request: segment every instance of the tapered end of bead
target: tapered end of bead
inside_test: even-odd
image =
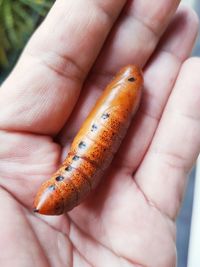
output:
[[[37,194],[34,201],[34,207],[33,211],[36,213],[47,215],[59,215],[63,213],[64,209],[63,199],[62,198],[59,191],[56,186],[55,186],[48,181],[43,184],[42,185]]]
[[[35,208],[34,207],[33,212],[38,213],[39,211],[39,210]]]

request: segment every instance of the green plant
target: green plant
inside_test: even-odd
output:
[[[52,4],[54,0],[0,0],[0,68],[6,68],[10,66],[12,61],[13,56],[22,49],[25,43],[32,33],[41,17],[45,16]]]

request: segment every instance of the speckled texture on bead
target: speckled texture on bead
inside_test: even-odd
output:
[[[35,199],[34,206],[37,212],[44,214],[59,214],[70,210],[83,201],[90,192],[98,183],[104,171],[109,165],[122,140],[125,135],[132,118],[138,107],[140,100],[143,81],[142,75],[140,69],[133,65],[129,65],[121,70],[113,79],[105,89],[94,107],[83,124],[73,141],[71,145],[70,151],[58,171],[54,174],[50,180],[42,184]],[[50,190],[49,186],[55,186],[55,190]],[[55,179],[60,176],[65,179]]]

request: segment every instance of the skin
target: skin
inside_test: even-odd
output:
[[[0,265],[5,267],[16,266],[42,267],[51,266],[62,267],[66,266],[97,267],[107,266],[156,267],[172,267],[176,265],[175,231],[175,221],[181,202],[189,171],[195,162],[200,149],[200,101],[199,78],[200,58],[186,60],[190,53],[197,33],[198,23],[196,15],[190,10],[182,8],[174,15],[179,2],[174,0],[147,1],[143,0],[128,1],[126,8],[122,11],[125,1],[120,0],[68,1],[58,0],[45,21],[30,41],[16,67],[0,89],[0,174],[0,227],[1,231],[0,248]],[[121,67],[132,62],[144,68],[144,81],[145,87],[141,107],[112,165],[98,188],[87,202],[65,215],[56,217],[38,216],[32,213],[33,199],[39,185],[53,173],[68,150],[69,144],[99,94],[112,75]]]

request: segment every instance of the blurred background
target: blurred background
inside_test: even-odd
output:
[[[15,63],[22,49],[34,30],[39,24],[50,8],[54,1],[52,0],[0,0],[0,83],[5,78]]]
[[[40,23],[50,8],[54,0],[0,0],[0,84],[10,72],[16,61],[22,49],[34,30]],[[195,186],[195,183],[200,185],[200,172],[194,168],[192,171],[188,181],[188,185],[181,211],[177,220],[177,238],[178,260],[178,267],[200,267],[200,258],[199,254],[200,240],[200,232],[197,223],[200,219],[200,209],[199,207],[200,199],[197,198],[200,193],[198,189],[200,186],[194,190]],[[193,7],[200,16],[200,0],[182,0],[183,3]],[[193,51],[193,55],[200,55],[200,40],[199,38]]]

